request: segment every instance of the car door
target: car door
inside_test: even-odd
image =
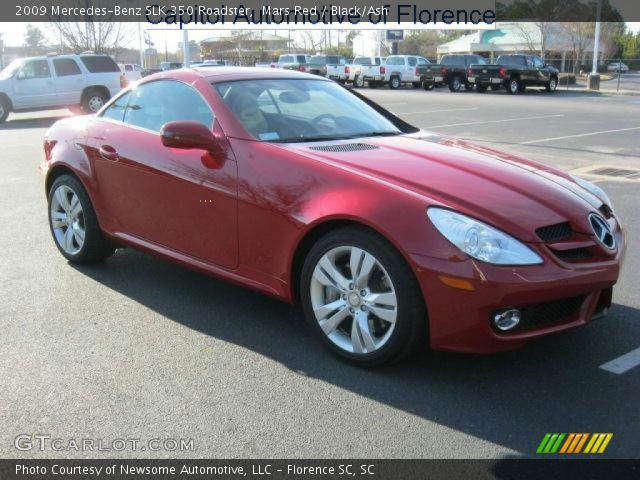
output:
[[[52,60],[55,77],[55,88],[57,93],[57,97],[60,105],[66,105],[79,104],[81,97],[81,93],[83,89],[83,75],[79,66],[73,58],[55,58]]]
[[[545,62],[541,58],[537,56],[532,56],[533,65],[536,75],[536,83],[539,85],[545,85],[549,82],[550,78],[550,74],[549,69],[545,66]]]
[[[232,269],[238,265],[237,210],[237,165],[231,153],[219,163],[211,164],[209,153],[199,150],[177,150],[163,146],[159,133],[163,124],[171,121],[186,120],[197,121],[211,127],[223,139],[210,106],[193,86],[174,80],[158,80],[139,86],[109,106],[97,121],[102,125],[94,129],[92,154],[97,179],[101,189],[106,217],[114,219],[113,230],[205,262]]]
[[[25,61],[17,73],[12,79],[14,93],[13,104],[16,109],[24,109],[39,108],[56,105],[56,94],[54,81],[51,72],[48,59],[34,59]]]

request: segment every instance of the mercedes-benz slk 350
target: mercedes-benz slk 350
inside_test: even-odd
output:
[[[72,263],[91,263],[105,260],[119,247],[136,248],[302,306],[305,317],[319,338],[338,355],[361,365],[376,365],[400,358],[428,343],[432,348],[472,352],[494,352],[517,347],[531,339],[585,324],[608,311],[624,254],[625,242],[620,222],[607,195],[597,186],[551,167],[471,143],[419,130],[366,98],[327,79],[293,71],[220,67],[216,69],[184,69],[151,75],[112,99],[98,114],[58,120],[45,135],[43,163],[51,233],[59,252]]]

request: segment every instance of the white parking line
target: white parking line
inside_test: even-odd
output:
[[[431,113],[447,112],[466,111],[472,111],[479,110],[479,108],[475,107],[473,108],[458,108],[448,109],[430,110],[426,111],[408,112],[403,112],[402,115],[426,114]]]
[[[560,117],[564,117],[564,114],[555,114],[553,115],[536,116],[528,117],[508,118],[506,119],[492,120],[473,122],[460,123],[429,126],[423,128],[427,129],[442,128],[462,126],[475,125],[482,125],[492,123],[499,123],[515,121],[531,120],[538,119]]]
[[[631,369],[640,365],[640,347],[604,364],[599,367],[599,368],[619,375],[624,373]]]
[[[640,126],[637,127],[632,127],[620,129],[601,131],[591,132],[580,134],[571,135],[558,137],[553,137],[522,142],[521,141],[520,145],[524,145],[531,144],[547,142],[572,138],[576,138],[610,133],[622,132],[626,131],[639,130]]]
[[[385,107],[392,106],[406,105],[409,103],[405,102],[391,103],[387,103],[381,102],[381,105]]]

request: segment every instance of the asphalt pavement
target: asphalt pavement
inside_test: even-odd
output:
[[[546,432],[613,432],[613,437],[603,457],[639,458],[640,446],[640,366],[616,374],[599,367],[640,347],[640,241],[640,182],[622,178],[593,177],[609,192],[626,229],[629,244],[626,262],[609,316],[578,329],[532,342],[518,351],[488,356],[426,352],[397,366],[374,370],[357,369],[333,357],[308,333],[299,310],[269,298],[125,248],[100,266],[78,267],[68,264],[55,248],[48,229],[43,183],[38,171],[44,130],[67,111],[12,115],[0,129],[0,291],[2,347],[0,358],[0,458],[227,457],[507,458],[533,455]],[[557,91],[554,95],[532,91],[513,97],[503,92],[478,93],[383,89],[362,91],[417,126],[483,143],[571,171],[606,165],[624,169],[640,169],[640,97]],[[140,439],[139,450],[76,451],[69,442],[96,439],[113,448],[114,439]],[[59,440],[60,450],[15,447],[16,436],[42,434]],[[172,450],[166,439],[192,439],[193,450]],[[166,448],[153,452],[146,447],[150,439],[162,439]]]

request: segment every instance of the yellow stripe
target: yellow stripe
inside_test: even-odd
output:
[[[574,449],[581,437],[581,434],[576,434],[574,440],[569,448],[567,453],[573,453]]]
[[[577,446],[575,452],[573,453],[580,453],[584,444],[586,441],[589,435],[587,434],[582,434],[582,438]]]
[[[592,448],[590,453],[596,453],[602,442],[606,436],[605,434],[598,434],[597,433],[598,437],[595,443]]]
[[[598,453],[602,454],[605,450],[613,436],[612,433],[609,433],[608,435],[607,433],[604,441],[601,446],[598,452]]]
[[[570,433],[566,441],[564,443],[559,453],[563,454],[564,453],[565,453],[572,440],[574,439],[575,435],[574,433]]]
[[[594,434],[591,438],[591,439],[587,445],[586,449],[585,449],[584,453],[591,453],[591,449],[597,438],[598,437]]]

